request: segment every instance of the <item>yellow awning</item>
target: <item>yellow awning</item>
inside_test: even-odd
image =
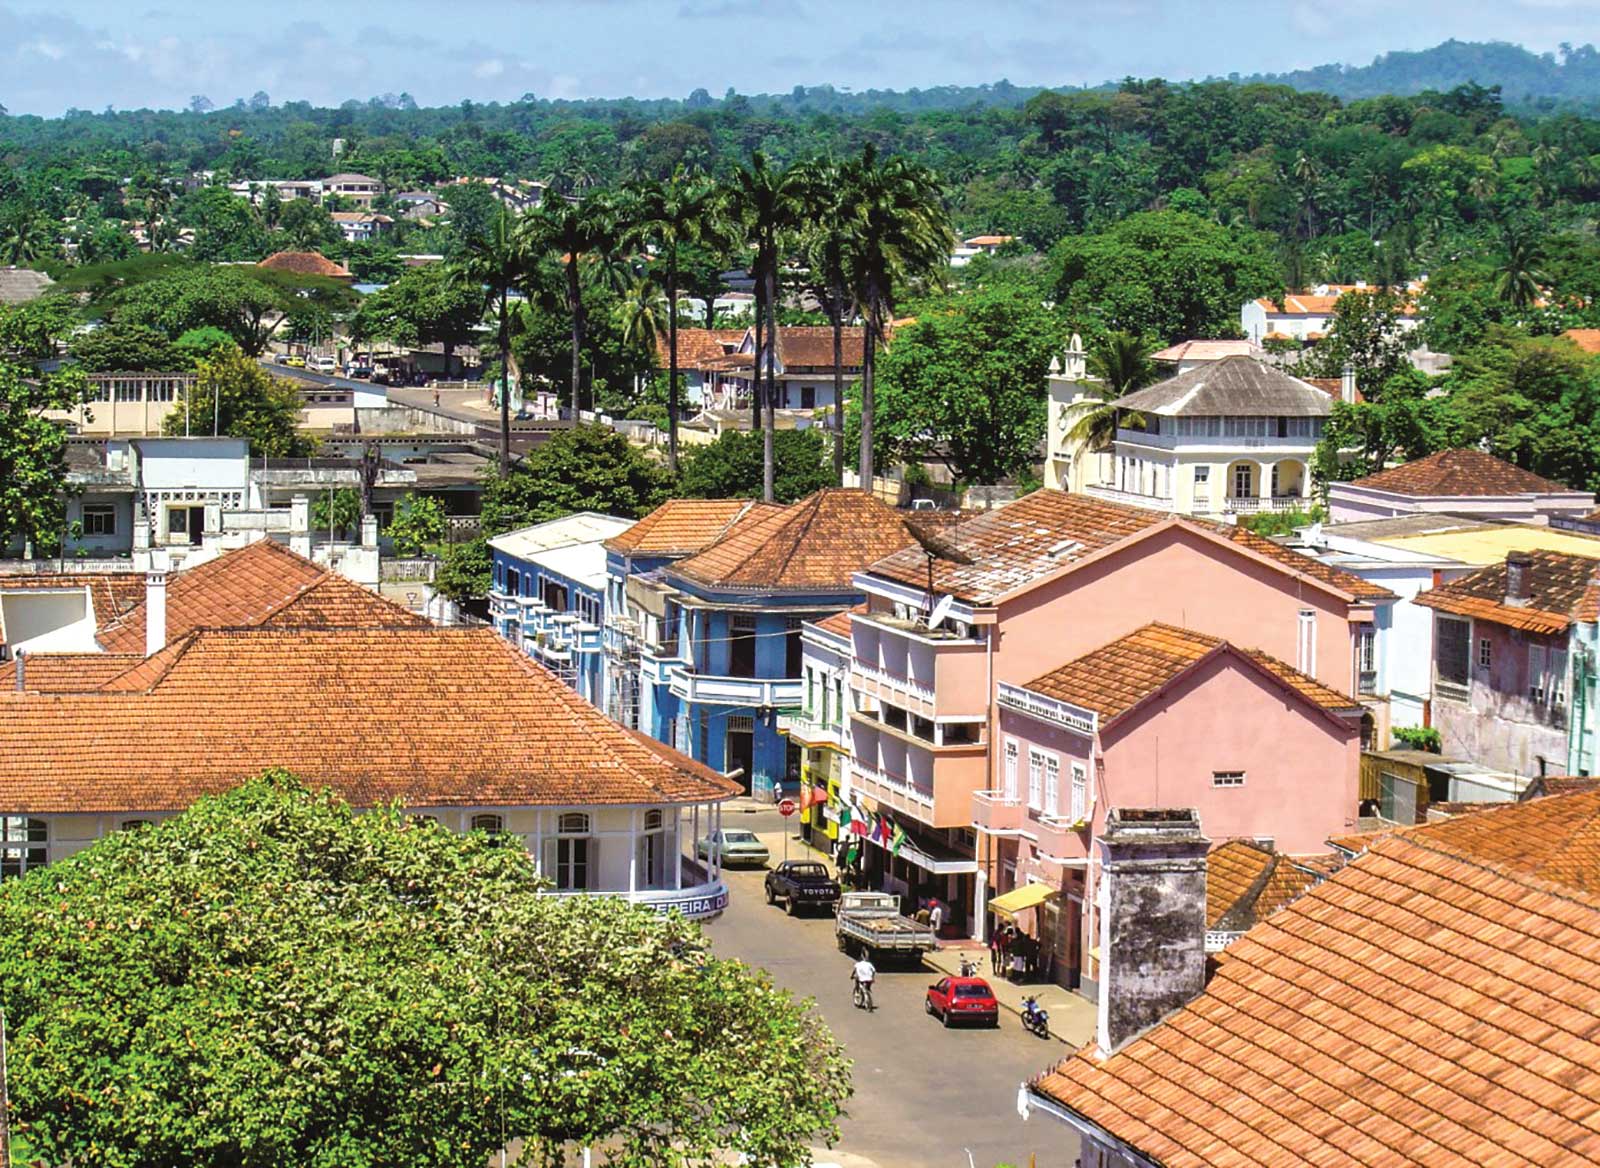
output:
[[[1057,891],[1049,885],[1042,883],[1028,883],[988,901],[988,909],[1001,916],[1010,917],[1026,909],[1035,907],[1050,898]]]

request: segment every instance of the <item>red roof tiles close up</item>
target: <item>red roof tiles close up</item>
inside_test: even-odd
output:
[[[1440,451],[1355,480],[1350,485],[1409,496],[1432,497],[1487,497],[1532,494],[1569,493],[1572,489],[1482,451],[1470,447]]]

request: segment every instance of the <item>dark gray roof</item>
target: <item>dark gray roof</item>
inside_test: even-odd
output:
[[[1328,416],[1333,400],[1327,392],[1247,356],[1234,356],[1206,364],[1116,400],[1115,407],[1167,416],[1280,416],[1303,417]]]
[[[0,267],[0,303],[19,304],[35,299],[55,282],[45,273],[24,268],[9,267]]]

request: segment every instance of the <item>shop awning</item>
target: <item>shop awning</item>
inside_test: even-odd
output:
[[[1050,885],[1042,883],[1028,883],[988,901],[987,908],[998,915],[1009,918],[1024,910],[1038,906],[1056,893]]]

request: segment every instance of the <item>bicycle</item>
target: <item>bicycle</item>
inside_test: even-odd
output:
[[[853,998],[853,1004],[858,1009],[864,1009],[871,1013],[875,1010],[872,994],[872,982],[854,981]]]

